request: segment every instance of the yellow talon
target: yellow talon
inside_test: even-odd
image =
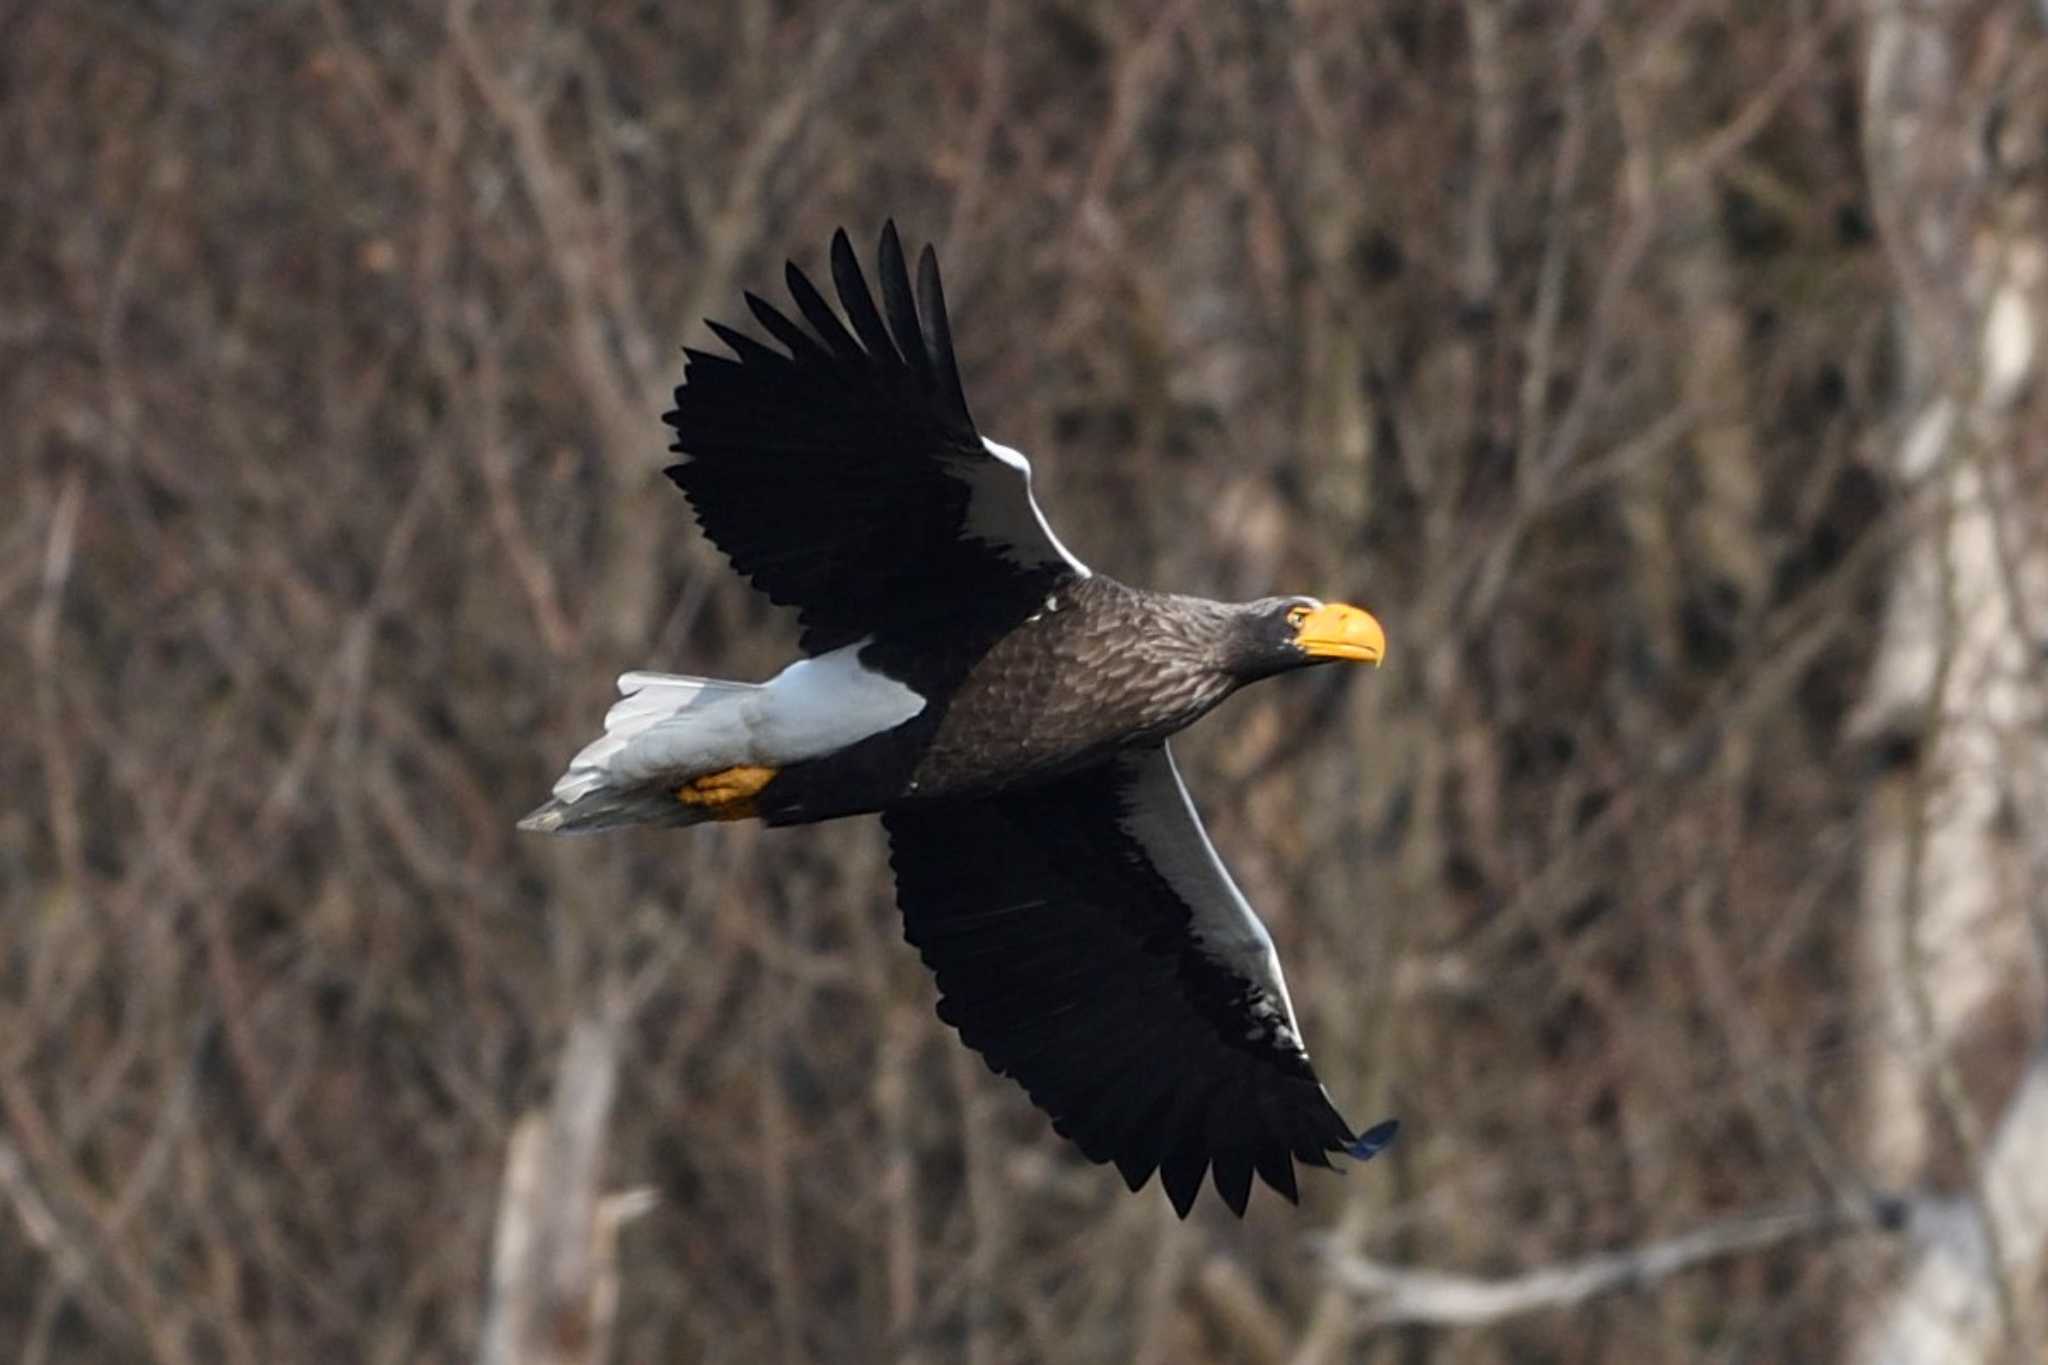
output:
[[[713,820],[739,820],[753,817],[756,813],[752,799],[779,773],[775,768],[741,765],[692,779],[676,790],[676,799],[684,805],[705,808]]]

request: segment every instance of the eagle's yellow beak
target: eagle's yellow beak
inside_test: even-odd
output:
[[[1350,660],[1380,664],[1385,651],[1385,635],[1380,623],[1369,613],[1359,608],[1341,603],[1327,603],[1310,611],[1297,628],[1296,643],[1313,658]]]

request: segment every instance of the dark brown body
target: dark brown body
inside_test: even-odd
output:
[[[966,796],[999,786],[1012,789],[1096,763],[1118,749],[1153,742],[1190,724],[1227,697],[1246,679],[1232,672],[1241,610],[1233,605],[1139,590],[1095,574],[1063,583],[1022,620],[987,643],[956,635],[961,653],[932,677],[903,679],[933,701],[913,720],[830,756],[793,766],[776,777],[759,795],[758,810],[770,824],[801,823],[881,809],[907,801]],[[887,659],[864,653],[863,661],[887,669]]]

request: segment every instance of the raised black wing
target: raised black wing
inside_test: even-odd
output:
[[[800,610],[805,651],[819,654],[868,637],[908,639],[933,622],[985,618],[997,633],[1029,614],[1060,581],[1089,572],[1053,535],[1032,499],[1029,464],[1019,453],[981,438],[967,407],[954,353],[934,252],[925,247],[914,294],[893,222],[882,232],[878,256],[881,306],[878,310],[843,229],[831,241],[831,267],[845,322],[793,262],[785,274],[801,323],[750,293],[747,305],[782,351],[714,322],[711,326],[733,357],[688,350],[685,378],[665,419],[685,460],[665,471],[690,500],[703,530],[771,600]]]
[[[1311,1069],[1269,936],[1215,855],[1164,745],[1130,752],[1057,782],[984,800],[905,805],[884,813],[908,936],[938,977],[940,1014],[997,1073],[1013,1077],[1092,1162],[1115,1162],[1132,1190],[1140,1188],[1156,1169],[1177,1213],[1186,1217],[1207,1170],[1228,1207],[1242,1215],[1254,1172],[1290,1200],[1298,1199],[1292,1161],[1327,1167],[1331,1151],[1367,1158],[1392,1138],[1394,1124],[1381,1124],[1361,1138],[1351,1131]]]

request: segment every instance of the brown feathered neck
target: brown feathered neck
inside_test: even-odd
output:
[[[1261,666],[1264,646],[1257,628],[1268,603],[1230,603],[1194,596],[1135,588],[1098,576],[1073,586],[1077,606],[1096,619],[1092,635],[1117,657],[1112,667],[1118,672],[1148,678],[1159,695],[1205,709],[1244,684],[1273,670]]]

